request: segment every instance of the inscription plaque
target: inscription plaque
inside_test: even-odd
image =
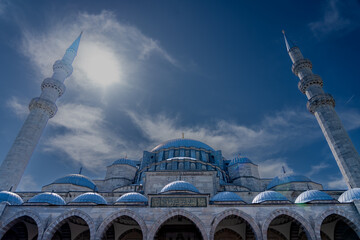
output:
[[[151,207],[206,207],[207,205],[206,197],[153,197],[151,200]]]

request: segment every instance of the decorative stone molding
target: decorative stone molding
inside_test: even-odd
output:
[[[147,240],[153,240],[155,236],[156,233],[163,223],[170,218],[176,216],[182,216],[187,218],[193,222],[202,234],[203,240],[209,240],[206,230],[203,223],[198,217],[191,213],[185,210],[179,209],[175,209],[169,211],[165,214],[160,217],[152,226],[151,230],[149,232]]]
[[[96,238],[94,239],[102,239],[102,238],[105,233],[109,228],[114,220],[122,216],[126,216],[131,218],[135,220],[139,225],[141,229],[143,237],[143,239],[148,239],[146,238],[147,234],[147,227],[143,219],[138,215],[134,212],[130,210],[126,209],[123,209],[119,211],[112,214],[105,219],[98,228],[96,234]]]
[[[330,105],[334,107],[335,107],[335,101],[333,97],[329,94],[326,93],[322,94],[316,95],[309,99],[307,103],[307,109],[308,109],[310,113],[314,114],[316,110],[319,106],[326,105]]]
[[[58,97],[61,97],[65,91],[66,88],[64,84],[61,82],[55,79],[50,78],[46,78],[42,83],[41,85],[41,89],[43,92],[45,88],[52,88],[58,91]]]
[[[326,217],[327,217],[333,214],[339,215],[339,217],[353,229],[357,234],[360,239],[360,221],[343,211],[338,209],[329,209],[323,213],[315,219],[315,224],[314,231],[315,229],[316,238],[319,240],[321,240],[321,228],[322,224]]]
[[[300,228],[301,228],[305,231],[307,236],[309,240],[315,240],[315,233],[310,223],[303,217],[297,213],[293,211],[286,209],[279,209],[270,213],[269,217],[266,219],[262,225],[262,235],[264,240],[267,240],[267,232],[271,222],[277,217],[281,215],[285,215],[289,216],[293,218],[300,223]]]
[[[298,76],[298,73],[301,69],[308,68],[312,69],[312,64],[310,60],[306,59],[301,59],[297,61],[292,65],[292,70],[295,75]]]
[[[313,74],[311,75],[306,76],[298,82],[298,87],[300,91],[304,94],[305,94],[307,88],[312,85],[316,84],[322,87],[323,86],[323,82],[320,76],[318,75]]]
[[[0,226],[0,239],[2,239],[3,235],[13,226],[16,224],[18,219],[26,216],[32,218],[36,223],[38,230],[38,240],[41,240],[43,235],[44,229],[44,227],[40,217],[38,214],[27,210],[23,210],[18,212],[14,215],[8,219],[3,222]]]
[[[256,240],[262,240],[261,230],[260,229],[253,218],[249,215],[248,214],[237,209],[229,209],[220,213],[215,216],[212,222],[211,227],[209,238],[209,240],[213,240],[214,238],[216,228],[221,221],[227,217],[231,215],[234,215],[239,217],[245,220],[251,227],[254,233],[255,237]]]
[[[68,77],[72,74],[73,70],[73,67],[69,64],[68,64],[61,60],[57,60],[54,64],[53,67],[53,71],[56,72],[62,71],[66,73],[66,77]]]
[[[56,104],[48,100],[42,98],[36,97],[38,98],[33,98],[30,103],[29,106],[30,111],[34,109],[41,109],[45,111],[49,116],[49,118],[51,118],[55,115],[57,111],[57,107]]]
[[[95,238],[96,230],[95,225],[93,220],[89,215],[84,212],[77,209],[73,209],[64,213],[58,217],[49,225],[44,233],[42,240],[50,240],[57,230],[69,217],[71,217],[75,216],[80,218],[84,220],[87,224],[89,228],[90,232],[90,240],[94,240],[98,238]]]

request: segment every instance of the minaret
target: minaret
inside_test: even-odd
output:
[[[71,75],[73,70],[72,65],[75,57],[76,57],[82,33],[81,33],[68,49],[62,59],[55,62],[53,66],[53,74],[51,78],[47,78],[42,82],[41,87],[42,92],[40,96],[32,99],[29,105],[30,112],[6,157],[0,167],[0,190],[16,189],[20,181],[28,163],[37,144],[50,117],[51,118],[56,114],[57,110],[56,101],[65,91],[64,80]]]
[[[320,76],[312,73],[312,64],[309,60],[304,58],[299,48],[290,42],[290,45],[283,30],[286,47],[289,55],[293,63],[292,68],[293,73],[300,78],[298,85],[299,90],[308,97],[307,107],[310,113],[314,114],[333,154],[343,176],[349,188],[360,188],[360,157],[343,126],[343,125],[334,108],[335,106],[335,101],[331,95],[322,90],[323,82]]]

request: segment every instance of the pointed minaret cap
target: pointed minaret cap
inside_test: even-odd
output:
[[[83,33],[83,31],[81,31],[81,32],[77,38],[72,44],[69,48],[69,49],[73,49],[71,50],[75,51],[75,55],[77,53],[81,37]]]
[[[291,48],[295,47],[295,45],[290,39],[288,42],[285,32],[285,30],[282,30],[282,34],[283,33],[286,46],[288,52],[289,52]]]
[[[63,60],[71,65],[74,60],[75,56],[76,57],[80,42],[83,31],[82,31],[77,38],[66,51],[62,59]]]

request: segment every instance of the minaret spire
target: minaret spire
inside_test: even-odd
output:
[[[286,46],[290,57],[293,63],[292,68],[293,73],[300,79],[298,86],[299,90],[308,97],[307,107],[310,113],[314,114],[339,167],[340,170],[349,188],[360,188],[360,157],[343,126],[343,125],[334,108],[335,106],[335,101],[331,95],[324,92],[322,88],[323,86],[323,82],[320,76],[312,73],[312,64],[310,60],[304,58],[300,50],[297,46],[290,46],[286,38],[284,30],[283,32]]]
[[[66,52],[62,59],[55,62],[53,66],[53,74],[51,78],[47,78],[42,82],[41,87],[42,92],[40,96],[32,99],[29,105],[30,112],[15,140],[12,146],[0,167],[0,190],[6,190],[13,186],[13,190],[16,190],[27,165],[36,146],[50,117],[51,119],[57,112],[56,100],[61,97],[65,90],[65,86],[63,83],[67,77],[69,77],[73,71],[72,64],[77,54],[82,32],[78,37],[66,51]]]

